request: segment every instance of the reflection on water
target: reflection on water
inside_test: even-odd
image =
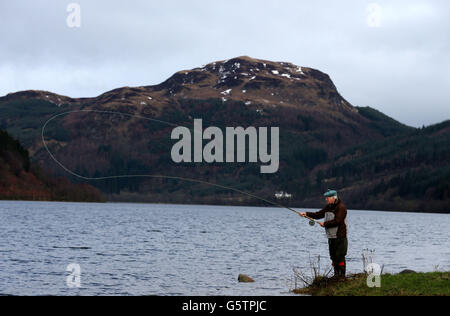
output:
[[[47,295],[288,295],[293,276],[292,267],[308,268],[310,259],[320,255],[324,263],[329,264],[326,238],[322,228],[309,226],[307,221],[284,209],[276,208],[134,204],[95,204],[73,203],[21,202],[0,201],[0,294]],[[425,214],[349,211],[349,243],[348,270],[359,273],[362,269],[361,255],[364,249],[375,249],[374,261],[384,266],[384,271],[395,273],[407,268],[419,271],[432,271],[437,266],[443,270],[450,270],[450,241],[449,236],[450,216],[443,214]],[[73,262],[81,266],[81,288],[68,288],[66,267]],[[257,282],[249,284],[238,284],[237,277],[241,272],[250,275]]]

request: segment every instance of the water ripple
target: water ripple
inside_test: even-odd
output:
[[[0,206],[0,253],[3,259],[0,263],[0,291],[1,295],[111,295],[290,295],[288,283],[293,277],[292,267],[309,267],[309,259],[320,255],[323,267],[329,267],[327,242],[321,227],[311,227],[297,216],[280,208],[268,208],[133,204],[109,204],[22,202],[1,201]],[[422,271],[432,271],[435,266],[450,271],[450,236],[447,228],[450,224],[450,216],[441,214],[425,214],[349,211],[349,251],[347,259],[349,271],[358,272],[362,270],[361,252],[365,249],[375,249],[374,262],[384,265],[384,272],[397,272],[406,268]],[[81,288],[68,288],[66,267],[73,262],[81,267]],[[249,274],[257,282],[250,284],[241,284],[236,281],[239,273]]]

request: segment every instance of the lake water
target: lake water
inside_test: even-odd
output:
[[[308,225],[308,221],[282,208],[165,205],[143,204],[103,204],[0,201],[0,294],[29,295],[291,295],[293,267],[308,268],[310,258],[321,256],[323,265],[329,265],[327,242],[323,228]],[[440,270],[450,270],[450,215],[376,212],[350,210],[349,215],[349,241],[348,268],[350,272],[362,272],[361,254],[365,248],[375,250],[374,262],[384,266],[384,272],[395,273],[407,268],[419,271],[433,271],[438,264]],[[69,288],[66,282],[69,273],[65,270],[72,262],[81,268],[81,288]],[[249,274],[257,282],[247,284],[237,283],[239,273]]]

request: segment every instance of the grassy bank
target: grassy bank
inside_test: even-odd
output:
[[[366,283],[367,278],[367,274],[360,274],[352,275],[342,280],[336,280],[325,278],[318,278],[308,287],[292,291],[298,294],[304,294],[316,296],[450,296],[450,272],[433,272],[431,273],[392,274],[383,274],[381,277],[381,287],[377,288],[369,288]]]

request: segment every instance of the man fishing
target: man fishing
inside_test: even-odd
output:
[[[324,194],[327,204],[321,211],[313,213],[314,212],[303,212],[298,215],[315,219],[320,219],[325,218],[323,223],[319,223],[321,227],[325,228],[328,239],[330,258],[331,258],[335,277],[345,277],[346,271],[346,264],[345,257],[347,253],[348,244],[347,235],[347,208],[338,197],[337,191],[333,190],[329,190]]]

